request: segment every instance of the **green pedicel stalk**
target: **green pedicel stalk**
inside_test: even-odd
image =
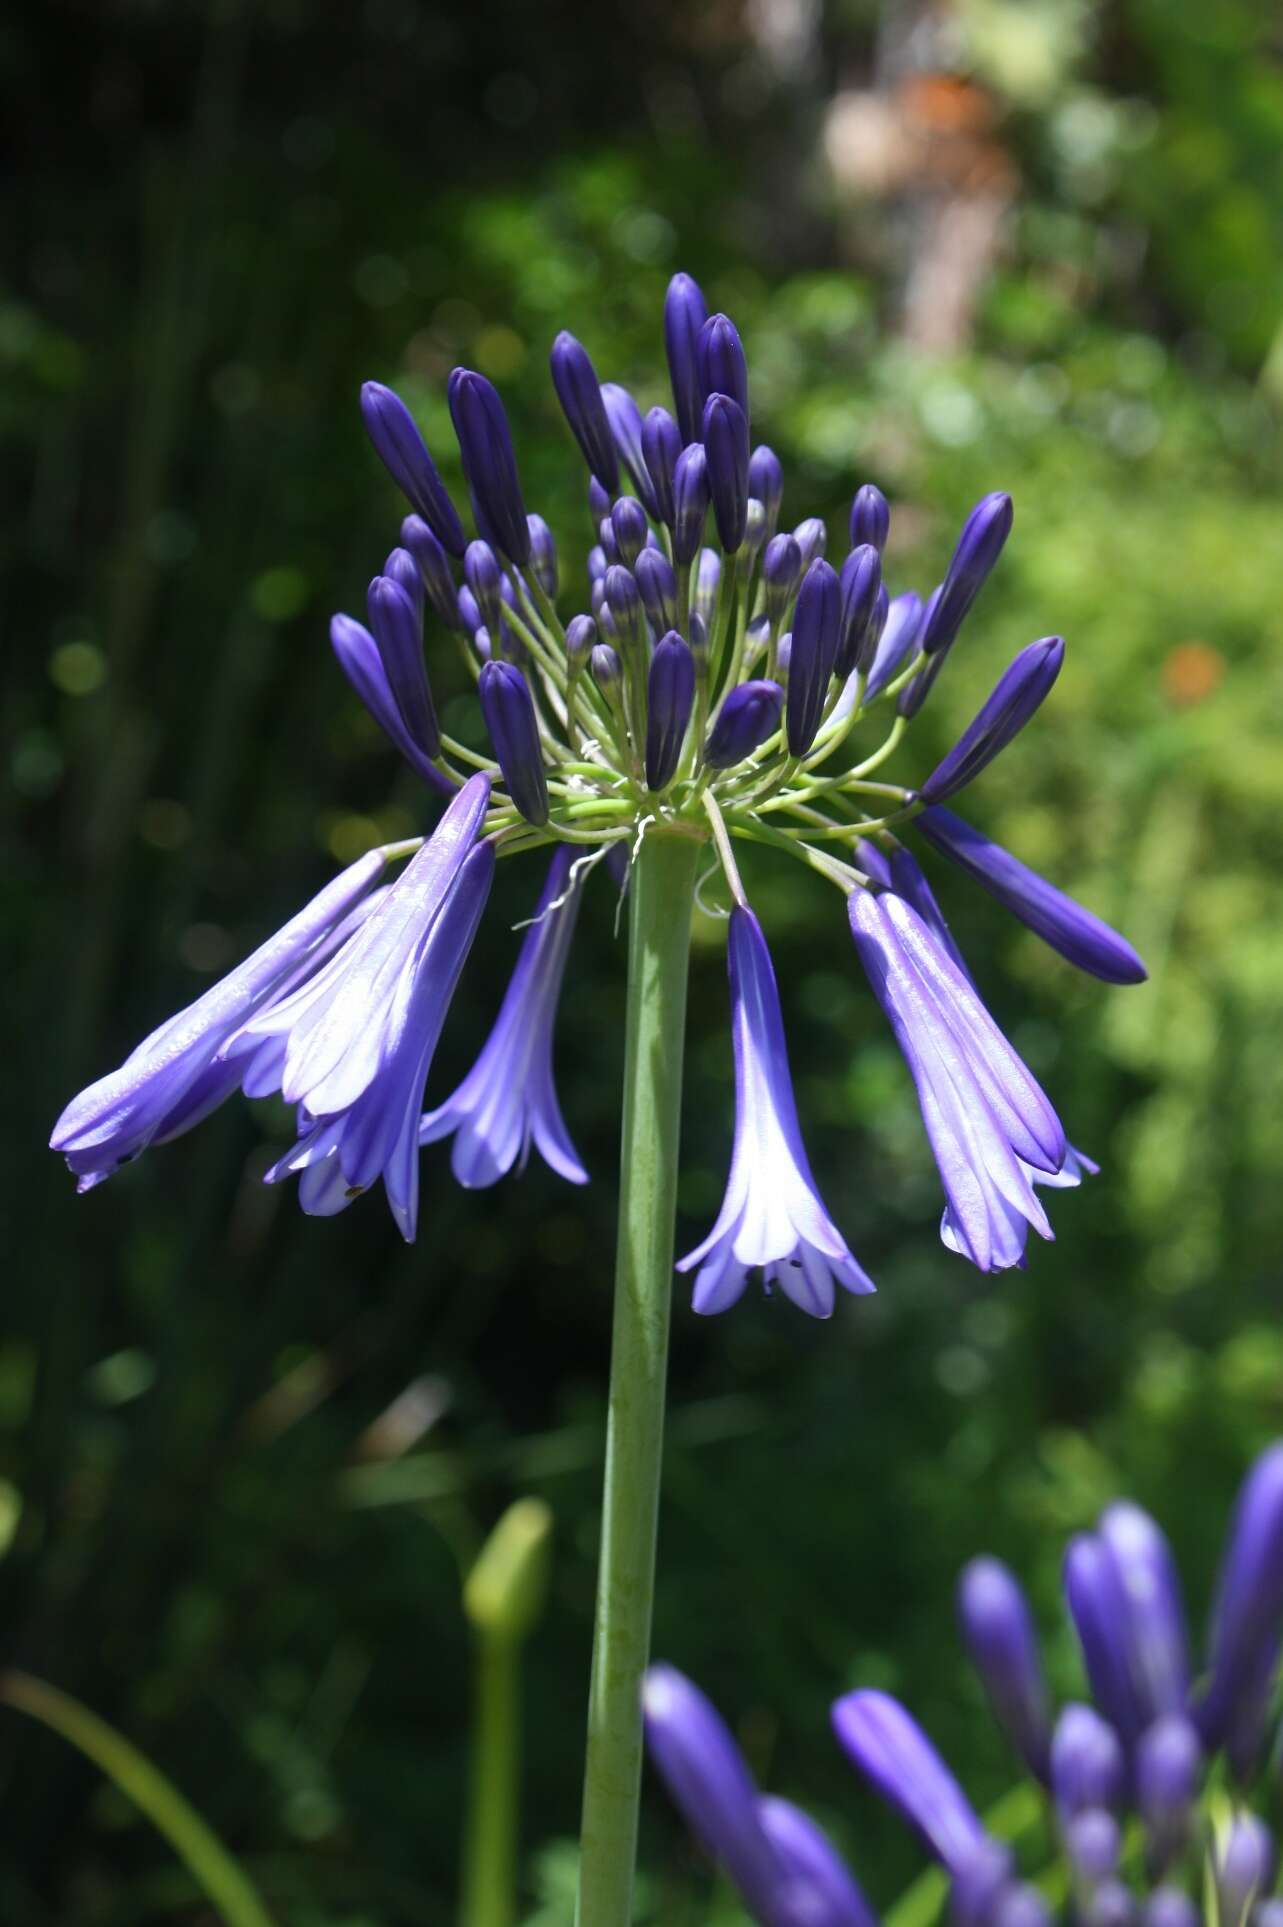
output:
[[[652,832],[644,836],[632,871],[619,1225],[603,1514],[583,1805],[577,1927],[628,1927],[631,1916],[642,1749],[640,1683],[649,1655],[671,1290],[690,921],[703,838]]]

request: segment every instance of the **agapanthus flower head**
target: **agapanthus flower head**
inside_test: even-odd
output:
[[[832,1308],[835,1280],[860,1290],[863,1278],[814,1192],[789,1081],[773,973],[730,853],[745,842],[798,862],[844,895],[859,951],[908,1059],[945,1186],[944,1241],[986,1269],[1023,1262],[1028,1228],[1051,1234],[1039,1188],[1070,1188],[1095,1166],[1068,1145],[1050,1102],[993,1023],[928,884],[900,835],[911,827],[1066,955],[1110,982],[1138,982],[1144,968],[1125,940],[942,807],[1013,741],[1051,689],[1064,652],[1058,637],[1033,644],[1012,664],[955,748],[914,786],[887,781],[885,765],[923,702],[1011,530],[1011,501],[995,490],[968,517],[943,582],[927,603],[886,579],[890,507],[872,483],[857,489],[849,509],[850,552],[827,563],[825,516],[810,512],[780,534],[784,469],[767,442],[749,448],[750,369],[742,335],[687,274],[673,276],[662,323],[674,405],[648,411],[564,328],[550,342],[551,381],[587,470],[588,532],[577,551],[526,500],[504,398],[485,375],[456,367],[445,386],[473,516],[465,529],[408,408],[390,387],[367,383],[360,401],[372,442],[412,506],[367,592],[366,621],[336,615],[329,633],[341,670],[438,809],[489,782],[461,904],[481,901],[483,874],[495,860],[537,851],[570,866],[562,909],[543,906],[487,1051],[448,1106],[459,1169],[520,1164],[492,1146],[560,1141],[542,1056],[522,1057],[521,1041],[547,1040],[579,891],[577,861],[604,853],[611,874],[626,873],[651,839],[695,839],[720,859],[738,907],[730,921],[738,1084],[746,1091],[753,1063],[762,1101],[738,1108],[735,1169],[770,1142],[786,1160],[788,1209],[729,1225],[701,1263],[697,1295],[706,1308],[737,1294],[730,1282],[756,1264],[812,1311]],[[137,1118],[67,1144],[87,1180],[206,1112],[236,1082],[228,1035],[196,1034],[183,1089],[152,1081],[155,1038],[145,1047]],[[364,1186],[373,1155],[356,1157],[356,1130],[330,1109],[322,1154],[318,1111],[303,1117],[293,1159],[309,1209]],[[326,939],[353,955],[391,925],[380,899]],[[473,680],[484,725],[449,736],[441,719],[459,713],[451,673]],[[387,1099],[399,1133],[405,1093],[390,1075],[373,1078],[360,1129],[381,1146],[370,1106]],[[1251,1747],[1242,1682],[1217,1686],[1208,1717],[1230,1720]],[[370,1008],[368,1049],[376,1053],[401,1036],[393,1008]],[[386,861],[400,863],[438,845],[439,833],[392,847]],[[395,1182],[400,1219],[412,1220],[400,1133]],[[464,907],[441,907],[441,933],[467,922]],[[396,1077],[419,1074],[397,1042]],[[444,971],[444,933],[423,950]],[[266,1055],[245,1075],[258,1088]]]

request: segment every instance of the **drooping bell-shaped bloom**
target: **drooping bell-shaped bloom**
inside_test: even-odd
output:
[[[121,1067],[88,1087],[67,1105],[52,1132],[51,1147],[64,1155],[82,1193],[94,1187],[149,1146],[172,1138],[201,1120],[238,1085],[239,1073],[226,1072],[216,1063],[222,1046],[261,1008],[302,972],[315,967],[332,953],[335,936],[370,893],[385,864],[381,852],[371,850],[324,887],[304,909],[196,1001],[167,1020],[140,1043]]]
[[[1211,1641],[1211,1676],[1206,1695],[1195,1710],[1196,1721],[1207,1745],[1227,1744],[1237,1772],[1246,1773],[1254,1765],[1265,1720],[1269,1682],[1277,1665],[1283,1624],[1283,1443],[1278,1443],[1258,1459],[1241,1490],[1231,1522],[1218,1585]]]
[[[724,1203],[709,1236],[677,1264],[682,1272],[698,1267],[693,1296],[694,1310],[708,1315],[726,1309],[743,1294],[751,1270],[761,1268],[768,1287],[774,1285],[811,1316],[830,1317],[835,1304],[835,1281],[856,1294],[875,1289],[856,1261],[821,1202],[804,1148],[793,1095],[775,975],[761,928],[752,910],[740,902],[731,912],[728,941],[736,1095],[734,1146]]]
[[[1034,1775],[1045,1783],[1049,1774],[1050,1724],[1047,1695],[1032,1618],[1024,1592],[1010,1570],[995,1558],[976,1558],[963,1570],[958,1587],[958,1612],[964,1640],[999,1723]]]
[[[496,757],[514,805],[527,820],[537,825],[546,821],[549,813],[548,792],[534,702],[524,674],[516,665],[493,660],[483,665],[478,684],[478,695]]]
[[[455,556],[462,556],[466,540],[460,520],[420,433],[406,405],[392,389],[371,380],[361,387],[361,410],[367,432],[378,455],[415,510],[445,549]]]
[[[890,526],[890,511],[885,496],[874,484],[864,484],[856,492],[852,502],[850,518],[850,540],[853,550],[865,544],[874,547],[880,555],[886,544]]]
[[[719,539],[727,556],[735,555],[744,541],[747,524],[749,447],[749,428],[744,411],[732,397],[718,393],[709,396],[704,408],[702,430],[709,486]]]
[[[707,316],[707,307],[701,290],[692,277],[684,273],[673,275],[667,291],[664,310],[664,337],[678,425],[684,445],[699,442],[704,396],[702,384],[699,353],[699,336]]]
[[[473,502],[474,512],[482,537],[513,563],[523,567],[530,558],[530,538],[510,430],[499,393],[482,374],[456,367],[447,383],[447,400]]]
[[[556,1096],[552,1063],[556,1012],[580,903],[582,871],[576,875],[574,847],[558,845],[495,1023],[472,1069],[445,1103],[423,1115],[418,1141],[425,1145],[454,1134],[450,1166],[457,1181],[469,1189],[490,1186],[515,1167],[523,1170],[532,1144],[555,1172],[574,1183],[586,1183],[588,1176],[570,1140]]]
[[[850,923],[859,955],[908,1064],[947,1198],[941,1239],[985,1272],[1022,1264],[1028,1227],[1049,1239],[1052,1231],[1032,1185],[1030,1172],[1061,1173],[1068,1151],[1060,1122],[1041,1088],[993,1021],[973,987],[912,907],[897,895],[856,890],[847,901]]]
[[[972,509],[964,525],[947,572],[923,630],[922,649],[929,657],[946,651],[951,646],[965,618],[1002,552],[1013,522],[1013,506],[1010,496],[1000,490],[986,496]]]
[[[942,803],[966,786],[1003,750],[1033,716],[1059,676],[1064,657],[1064,642],[1060,637],[1049,637],[1028,645],[1014,659],[958,742],[922,785],[919,794],[930,804]]]
[[[914,817],[914,827],[939,851],[1071,963],[1106,982],[1125,984],[1143,982],[1148,973],[1133,947],[1112,928],[953,813],[935,804]]]
[[[704,753],[704,761],[714,769],[730,768],[743,761],[778,729],[784,698],[781,686],[771,680],[761,679],[736,685],[726,696],[709,733]]]
[[[618,458],[597,375],[590,357],[579,341],[566,330],[555,338],[550,354],[550,365],[553,384],[564,413],[592,474],[612,496],[618,491]]]
[[[845,1695],[832,1707],[832,1723],[840,1745],[863,1776],[916,1830],[936,1857],[951,1871],[962,1871],[987,1842],[985,1831],[958,1783],[918,1724],[898,1701],[884,1692],[864,1689]]]
[[[432,761],[431,737],[413,735],[393,688],[379,643],[362,624],[345,615],[337,613],[331,620],[330,637],[334,653],[352,688],[386,734],[420,778],[438,793],[453,794],[455,785]]]
[[[489,799],[490,779],[478,773],[459,792],[438,825],[350,942],[301,987],[249,1018],[223,1048],[228,1060],[242,1062],[246,1091],[259,1096],[276,1089],[298,1112],[298,1142],[265,1174],[269,1183],[300,1175],[299,1203],[308,1215],[332,1216],[382,1176],[392,1214],[407,1242],[416,1236],[418,1202],[419,1128],[425,1079],[445,1016],[487,899],[494,869],[494,844],[476,841]]]
[[[793,620],[785,713],[786,735],[790,754],[800,758],[811,748],[820,725],[825,699],[837,663],[840,631],[840,595],[838,577],[828,563],[819,558],[810,566],[799,588]]]

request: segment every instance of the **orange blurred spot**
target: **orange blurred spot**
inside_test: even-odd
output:
[[[1191,706],[1207,699],[1218,689],[1225,676],[1226,664],[1220,652],[1209,644],[1199,641],[1190,641],[1177,646],[1170,651],[1163,664],[1162,675],[1163,686],[1170,701],[1179,706]]]

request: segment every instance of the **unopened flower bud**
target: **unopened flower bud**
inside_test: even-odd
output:
[[[531,823],[539,825],[546,821],[549,813],[548,793],[534,701],[523,672],[513,664],[492,659],[482,667],[478,687],[480,704],[499,766],[514,807]]]
[[[597,641],[597,627],[592,615],[578,614],[566,625],[565,642],[567,654],[573,664],[581,663]]]
[[[794,533],[802,555],[803,573],[810,566],[811,562],[825,554],[827,543],[827,531],[824,523],[819,517],[809,517],[799,524]]]
[[[761,549],[766,540],[768,532],[766,512],[762,503],[750,495],[748,502],[743,547],[748,556],[755,556]]]
[[[618,491],[618,458],[598,379],[590,357],[578,340],[563,330],[554,341],[550,356],[552,380],[564,413],[593,476],[612,495]]]
[[[449,628],[457,630],[461,626],[458,612],[456,588],[446,551],[427,523],[417,515],[406,516],[401,525],[400,536],[402,547],[412,555],[419,570],[427,599],[438,619]]]
[[[634,574],[646,613],[654,628],[661,633],[675,627],[677,604],[677,578],[672,565],[661,550],[646,548],[637,556]]]
[[[783,469],[778,457],[768,445],[760,444],[751,452],[748,484],[750,497],[761,501],[766,514],[768,537],[773,536],[777,528],[783,490]]]
[[[721,393],[709,395],[704,407],[702,438],[706,455],[709,487],[721,545],[728,556],[736,553],[743,542],[747,523],[749,436],[747,419],[743,410],[733,398]]]
[[[958,1612],[965,1646],[979,1674],[996,1719],[1032,1772],[1045,1783],[1048,1774],[1050,1733],[1046,1691],[1032,1619],[1024,1594],[1010,1569],[994,1558],[976,1558],[963,1570],[958,1587]]]
[[[465,581],[480,615],[480,620],[492,633],[496,632],[500,619],[502,602],[500,588],[502,572],[493,551],[487,543],[477,540],[469,544],[464,557]]]
[[[499,393],[483,375],[462,368],[454,369],[447,384],[448,403],[481,532],[484,538],[520,567],[529,561],[530,539],[510,431]]]
[[[922,648],[928,656],[947,650],[998,559],[1012,526],[1013,510],[1010,496],[998,491],[984,497],[968,514],[935,605],[929,614],[922,633]]]
[[[686,565],[693,559],[701,543],[710,500],[706,453],[701,443],[693,442],[682,450],[675,467],[674,486],[673,552],[675,564]]]
[[[524,1498],[509,1507],[486,1540],[465,1582],[463,1598],[466,1615],[479,1632],[501,1640],[519,1642],[528,1634],[540,1614],[546,1593],[552,1523],[551,1510],[541,1499]]]
[[[697,442],[700,436],[704,396],[699,361],[699,337],[708,313],[700,286],[688,275],[679,272],[670,281],[664,308],[664,335],[678,425],[684,445]]]
[[[704,752],[704,763],[715,769],[731,768],[743,761],[778,729],[785,694],[779,684],[768,680],[756,680],[740,684],[730,690],[723,701],[708,736]]]
[[[676,772],[691,715],[695,689],[695,665],[689,646],[672,630],[657,643],[650,664],[647,688],[647,722],[645,760],[647,786],[652,791],[663,791]]]
[[[705,402],[714,394],[725,394],[738,405],[747,422],[749,415],[747,366],[742,343],[736,327],[726,315],[719,313],[708,318],[701,328],[697,345],[701,386]]]
[[[385,576],[375,578],[370,584],[367,601],[371,630],[394,698],[410,739],[431,760],[440,751],[440,732],[428,682],[422,647],[422,614],[409,593],[395,579]]]
[[[447,551],[461,557],[466,541],[462,525],[416,424],[401,398],[388,387],[373,381],[364,383],[361,393],[361,414],[369,437],[382,461],[415,510]]]
[[[558,571],[555,541],[548,525],[542,516],[532,513],[527,518],[531,547],[531,564],[536,581],[549,599],[555,599],[558,588]]]
[[[814,742],[822,717],[825,698],[836,666],[839,639],[840,597],[838,578],[828,563],[818,558],[809,568],[799,589],[793,621],[786,707],[786,731],[789,753],[796,758],[805,755]]]
[[[853,549],[865,544],[872,545],[881,555],[889,533],[890,511],[883,493],[874,484],[865,484],[858,489],[853,499],[850,518],[850,541]]]
[[[649,529],[646,513],[636,498],[622,497],[613,504],[610,519],[619,561],[631,569],[642,549],[646,546]]]
[[[872,651],[867,644],[881,584],[881,562],[878,550],[870,544],[863,544],[852,551],[843,563],[839,579],[841,604],[840,633],[837,673],[844,678],[863,664],[871,663]]]
[[[972,781],[1006,746],[1033,716],[1057,679],[1064,657],[1064,640],[1052,636],[1031,644],[1016,656],[958,742],[927,779],[919,793],[930,803],[944,802]]]
[[[590,521],[594,529],[599,528],[601,521],[609,515],[613,495],[605,489],[595,476],[591,476],[588,485],[588,501]]]
[[[675,468],[683,446],[682,436],[672,416],[664,408],[656,406],[650,410],[644,420],[642,431],[642,450],[656,505],[658,519],[671,528],[675,518],[674,485]]]
[[[599,642],[591,649],[590,666],[594,681],[605,691],[610,692],[619,684],[622,673],[622,663],[617,650],[608,643]]]
[[[602,385],[601,393],[617,451],[627,470],[647,514],[658,517],[658,507],[645,460],[643,444],[643,424],[640,410],[633,396],[619,384],[607,383]]]
[[[802,569],[801,549],[795,537],[788,534],[778,534],[767,543],[763,559],[764,607],[772,624],[779,624],[801,579]]]
[[[707,626],[711,629],[716,609],[722,570],[722,558],[713,548],[705,548],[700,551],[691,592],[691,608],[701,616]]]
[[[604,580],[605,600],[614,621],[620,649],[639,648],[645,646],[645,618],[636,579],[630,570],[620,565],[611,565]]]

